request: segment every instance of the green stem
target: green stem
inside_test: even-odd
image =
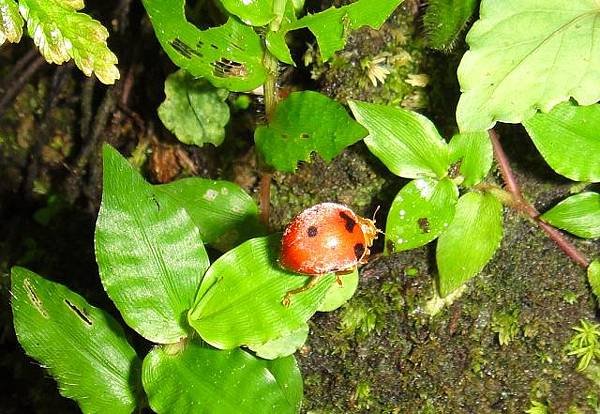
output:
[[[278,102],[277,82],[278,72],[278,60],[267,50],[265,50],[263,61],[267,74],[264,86],[264,95],[265,109],[267,120],[270,120],[274,112]]]

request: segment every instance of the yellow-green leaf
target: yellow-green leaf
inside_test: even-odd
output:
[[[13,0],[0,0],[0,46],[7,40],[12,43],[18,43],[22,37],[24,21],[19,13],[19,9],[17,3]]]

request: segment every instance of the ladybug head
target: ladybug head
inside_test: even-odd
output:
[[[380,206],[377,206],[372,219],[365,218],[358,216],[358,222],[364,235],[367,246],[368,247],[372,246],[373,242],[377,237],[379,233],[384,233],[376,227],[375,223],[375,216],[379,210]]]

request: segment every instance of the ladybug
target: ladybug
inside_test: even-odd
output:
[[[380,232],[376,227],[374,220],[369,219],[358,216],[349,208],[341,204],[328,202],[318,204],[303,211],[290,222],[283,233],[279,263],[283,268],[304,275],[313,276],[306,286],[289,291],[284,298],[283,304],[288,306],[291,295],[307,290],[318,282],[319,276],[335,272],[341,285],[340,275],[350,273],[355,269],[357,265],[366,263],[370,253],[369,249]]]

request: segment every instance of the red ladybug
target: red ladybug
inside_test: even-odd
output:
[[[280,263],[284,268],[303,275],[318,276],[330,273],[342,274],[351,273],[357,265],[366,263],[370,253],[369,249],[380,231],[376,228],[374,220],[360,217],[347,207],[336,203],[321,203],[305,210],[295,217],[288,225],[283,233],[280,259]],[[288,305],[290,296],[310,288],[319,280],[314,276],[306,286],[288,292],[283,302]]]

